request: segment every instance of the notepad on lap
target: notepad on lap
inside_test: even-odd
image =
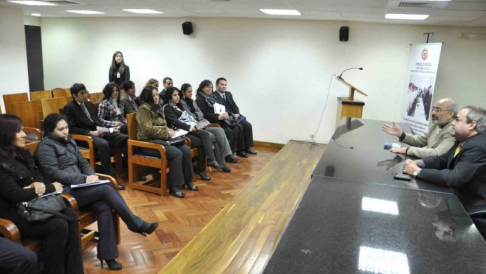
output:
[[[111,183],[110,182],[109,180],[101,180],[91,183],[79,184],[75,185],[71,185],[71,187],[72,189],[88,187],[99,185]]]

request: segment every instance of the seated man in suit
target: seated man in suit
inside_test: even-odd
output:
[[[391,135],[398,136],[400,141],[411,146],[407,148],[394,148],[390,149],[391,152],[413,156],[420,158],[432,156],[437,156],[445,153],[453,146],[455,139],[451,134],[452,122],[455,118],[457,114],[457,104],[451,98],[444,98],[435,103],[432,108],[432,123],[429,128],[427,134],[422,134],[416,135],[404,133],[394,122],[393,125],[383,125],[382,130]]]
[[[173,82],[172,78],[168,77],[165,77],[163,80],[163,88],[161,92],[159,93],[160,103],[162,105],[166,104],[168,102],[164,102],[165,94],[167,89],[173,86]]]
[[[63,113],[67,119],[70,133],[91,136],[97,157],[99,158],[102,166],[102,173],[110,175],[113,175],[111,160],[110,147],[115,148],[120,148],[124,156],[127,157],[127,144],[128,136],[117,132],[109,133],[97,131],[97,126],[102,127],[109,127],[109,125],[103,123],[98,117],[95,107],[88,99],[89,94],[84,84],[74,84],[70,90],[74,100],[66,105],[63,110]],[[121,191],[126,188],[118,182],[118,186]]]
[[[415,161],[411,160],[406,160],[404,166],[403,172],[429,182],[457,189],[459,199],[473,220],[480,232],[486,236],[486,126],[486,110],[480,107],[468,106],[459,112],[456,118],[452,123],[452,130],[451,134],[455,137],[456,142],[448,152],[439,156],[434,156]]]
[[[216,81],[216,89],[215,96],[219,104],[225,105],[226,111],[229,115],[233,114],[237,119],[240,115],[240,111],[238,107],[233,99],[232,94],[228,91],[226,91],[227,84],[227,80],[224,78],[218,78]],[[250,148],[253,147],[253,142],[252,125],[246,120],[240,122],[243,128],[243,138],[240,138],[237,142],[237,155],[241,157],[247,157],[246,153],[251,154],[256,154],[258,153]]]

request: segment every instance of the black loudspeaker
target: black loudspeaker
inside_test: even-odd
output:
[[[193,27],[191,22],[187,21],[182,24],[183,34],[185,35],[189,35],[193,33]]]
[[[347,26],[343,26],[340,28],[339,35],[339,40],[342,42],[347,42],[349,39],[349,27]]]

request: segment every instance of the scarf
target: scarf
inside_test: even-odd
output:
[[[199,96],[203,97],[208,105],[210,105],[210,107],[214,107],[215,102],[216,104],[216,99],[213,94],[209,95],[208,95],[203,92],[198,92],[198,96]]]

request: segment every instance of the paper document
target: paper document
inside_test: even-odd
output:
[[[171,137],[171,139],[177,138],[177,137],[186,135],[186,134],[190,132],[187,131],[182,129],[178,129],[177,131],[176,129],[174,136]],[[170,139],[169,140],[170,142]]]
[[[218,103],[215,103],[214,106],[214,110],[215,114],[220,114],[226,112],[225,110],[225,106]]]
[[[98,132],[100,132],[113,133],[113,128],[109,128],[97,126],[97,128],[96,126]]]
[[[99,180],[99,181],[91,183],[80,184],[72,185],[71,186],[72,189],[87,187],[95,186],[97,185],[108,184],[111,182],[108,180]]]

